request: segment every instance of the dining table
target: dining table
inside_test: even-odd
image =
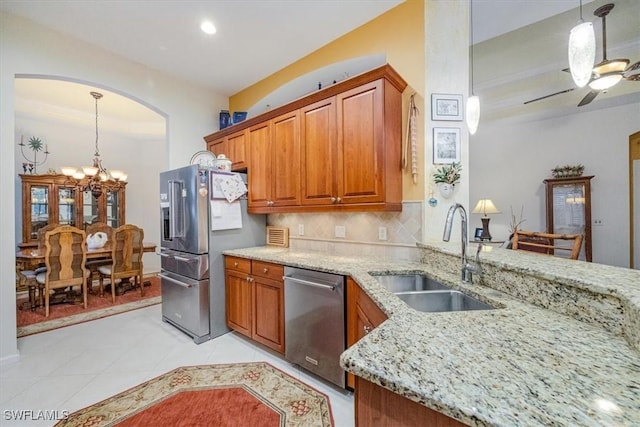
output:
[[[45,248],[31,247],[21,248],[16,251],[16,266],[18,271],[33,269],[40,264],[45,263]],[[108,242],[105,246],[98,248],[87,249],[87,260],[107,259],[111,257],[112,250],[111,246]],[[28,304],[33,311],[38,305],[36,297],[36,290],[37,284],[33,281],[28,284],[29,298]],[[156,251],[157,246],[155,243],[143,242],[143,253],[152,253]],[[141,284],[143,286],[149,286],[151,282],[146,281]],[[59,302],[65,302],[64,299]]]

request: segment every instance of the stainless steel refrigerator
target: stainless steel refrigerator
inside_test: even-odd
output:
[[[167,322],[189,335],[198,344],[228,332],[225,316],[225,303],[224,250],[264,245],[266,240],[266,215],[248,215],[246,197],[241,197],[234,205],[220,198],[213,184],[218,172],[198,164],[160,173],[161,243],[161,262],[162,314],[163,321]],[[240,176],[246,184],[246,174],[232,174]]]

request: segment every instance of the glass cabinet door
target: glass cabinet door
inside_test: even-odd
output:
[[[83,192],[83,228],[86,228],[86,226],[100,221],[99,214],[99,198],[97,199],[93,196],[90,190],[88,190]]]
[[[583,234],[584,242],[579,258],[590,262],[592,258],[591,208],[591,196],[590,181],[594,176],[548,179],[544,181],[546,185],[547,219],[547,232],[557,234]],[[572,243],[568,241],[556,240],[555,245],[571,247]],[[558,255],[562,256],[571,251],[559,251]]]
[[[31,214],[30,223],[31,224],[30,231],[30,236],[31,240],[37,240],[38,230],[43,227],[49,224],[49,185],[40,186],[34,185],[30,189],[30,216]]]
[[[76,189],[72,187],[57,187],[57,196],[59,224],[62,225],[67,225],[76,226],[76,217],[77,213],[76,198]]]
[[[107,199],[106,202],[106,214],[107,224],[112,227],[116,228],[122,225],[119,220],[120,218],[120,207],[121,209],[120,196],[119,191],[107,191],[106,194]]]

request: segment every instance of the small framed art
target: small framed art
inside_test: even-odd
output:
[[[462,95],[450,94],[432,94],[432,120],[453,121],[462,121],[463,119]]]
[[[460,162],[460,128],[445,128],[437,127],[433,129],[433,164],[449,164],[455,162]]]

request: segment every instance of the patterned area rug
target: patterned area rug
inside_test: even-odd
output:
[[[116,297],[116,305],[112,303],[110,294],[105,293],[104,298],[94,294],[88,294],[88,305],[86,311],[81,304],[60,304],[51,306],[51,312],[48,318],[44,316],[44,308],[40,307],[33,311],[28,308],[24,309],[25,299],[17,300],[17,338],[85,322],[125,312],[161,303],[161,286],[159,277],[148,277],[143,280],[151,285],[145,287],[145,295],[141,297],[139,289],[130,290],[122,295]],[[97,284],[93,287],[97,290]]]
[[[142,426],[292,426],[300,427],[333,426],[333,421],[328,397],[314,389],[265,362],[193,366],[176,369],[98,403],[70,414],[68,418],[57,423],[57,427]]]

